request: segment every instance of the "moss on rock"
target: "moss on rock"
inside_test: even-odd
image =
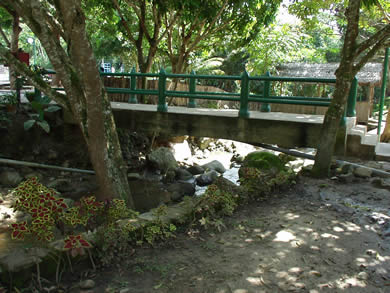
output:
[[[278,172],[284,170],[285,168],[283,161],[277,156],[269,152],[260,151],[256,151],[256,152],[249,153],[245,158],[242,165],[244,167],[250,167],[258,169],[262,171],[276,171]]]

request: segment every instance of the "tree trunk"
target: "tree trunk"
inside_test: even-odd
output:
[[[67,105],[69,110],[79,124],[89,150],[90,158],[94,168],[100,189],[97,198],[103,200],[118,197],[124,199],[130,207],[135,208],[127,179],[127,169],[124,163],[109,100],[101,79],[95,57],[85,31],[85,16],[82,10],[80,0],[59,0],[54,2],[58,24],[48,21],[53,17],[40,0],[32,0],[22,3],[17,0],[4,0],[17,11],[34,33],[44,47],[51,62],[63,85],[67,97],[66,102],[53,94],[54,101],[58,100],[61,105]],[[65,50],[57,37],[59,29],[67,45]],[[33,74],[26,74],[32,79]],[[48,86],[46,83],[40,87]],[[23,70],[28,71],[24,66]],[[41,84],[35,80],[36,84]]]
[[[329,175],[330,165],[332,158],[336,141],[337,134],[339,130],[339,126],[343,115],[345,106],[351,83],[351,80],[337,79],[336,83],[335,90],[333,97],[332,102],[324,118],[324,122],[321,131],[320,137],[320,141],[315,158],[315,164],[312,171],[313,176],[318,177],[325,177]]]
[[[380,141],[383,142],[387,143],[390,142],[390,118],[389,118],[390,116],[388,112],[385,126],[385,128],[382,134],[381,133]]]
[[[19,15],[15,12],[13,13],[12,14],[13,18],[12,29],[12,33],[10,45],[10,49],[12,53],[16,56],[17,56],[19,47],[18,45],[19,41],[19,37],[20,33],[22,30],[19,25],[20,23]],[[12,90],[16,90],[16,84],[17,74],[13,66],[11,64],[9,67],[9,73],[10,87]]]
[[[355,52],[356,48],[356,40],[359,33],[358,29],[360,1],[358,0],[351,0],[346,11],[346,16],[348,23],[342,52],[342,56],[339,67],[336,71],[336,80],[335,91],[333,95],[332,101],[325,115],[321,131],[320,139],[315,158],[315,163],[312,172],[313,176],[318,177],[326,177],[329,175],[330,167],[340,123],[344,110],[351,83],[356,73],[354,70],[354,61],[357,56]]]

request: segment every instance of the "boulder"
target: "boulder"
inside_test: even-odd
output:
[[[1,185],[5,187],[16,187],[23,179],[21,175],[16,171],[11,170],[7,170],[0,173],[0,185]]]
[[[251,167],[265,171],[273,173],[277,173],[280,171],[284,170],[285,167],[283,161],[277,156],[269,152],[261,151],[254,151],[256,152],[249,153],[245,158],[242,164],[243,167]]]
[[[60,179],[56,179],[48,183],[47,186],[48,188],[52,188],[56,190],[61,193],[69,192],[73,192],[74,190],[74,186],[71,181],[72,180],[67,179],[63,179],[59,178]]]
[[[187,170],[189,172],[193,175],[198,175],[204,173],[205,169],[202,167],[198,165],[192,165],[194,166],[190,166]]]
[[[147,157],[149,163],[155,168],[162,171],[164,173],[165,173],[169,170],[176,170],[178,166],[178,165],[170,149],[166,147],[160,147],[150,153]]]
[[[95,281],[94,281],[91,279],[87,279],[79,282],[81,283],[79,284],[80,288],[85,290],[87,289],[91,289],[95,287]]]
[[[193,196],[195,192],[195,188],[193,184],[192,183],[184,182],[177,182],[172,184],[171,184],[167,187],[167,191],[170,193],[170,197],[172,201],[178,201],[185,196]]]
[[[187,170],[183,168],[179,168],[175,171],[176,175],[176,179],[179,180],[184,181],[191,180],[193,178],[193,174],[192,174]]]
[[[196,179],[196,181],[197,185],[202,186],[206,186],[211,184],[218,178],[218,174],[217,171],[213,170],[210,171],[198,176]]]
[[[200,166],[205,170],[212,170],[216,171],[221,174],[223,174],[226,170],[222,163],[216,160],[215,160]]]
[[[129,181],[130,190],[131,190],[136,210],[141,212],[150,210],[152,208],[158,207],[159,205],[170,202],[171,198],[170,199],[170,194],[166,189],[165,191],[164,185],[160,182],[145,180],[137,180],[135,181]]]
[[[367,168],[362,167],[358,167],[354,169],[353,173],[356,177],[365,178],[370,178],[372,174],[372,170]]]
[[[227,179],[222,176],[218,176],[213,183],[214,184],[218,187],[218,189],[224,192],[234,194],[240,195],[243,192],[241,188],[237,185],[231,181]]]

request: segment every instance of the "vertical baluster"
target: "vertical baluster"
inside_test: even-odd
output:
[[[168,108],[166,102],[166,73],[164,69],[163,68],[160,70],[159,77],[158,97],[158,104],[157,111],[160,112],[167,112]]]
[[[249,116],[248,106],[249,88],[249,75],[247,71],[245,70],[242,75],[241,78],[241,91],[240,104],[239,117],[244,118],[248,118]]]
[[[356,77],[355,77],[352,82],[348,98],[347,105],[347,117],[356,117],[356,101],[358,86],[358,81]]]
[[[270,96],[271,87],[269,79],[264,81],[263,97],[265,98],[269,98]],[[271,107],[270,107],[269,103],[262,103],[261,108],[261,112],[269,112],[271,111]],[[269,71],[267,71],[266,74],[267,77],[270,77],[271,75]]]
[[[190,77],[189,84],[189,93],[191,94],[195,94],[196,90],[196,81],[195,77],[191,78]],[[189,108],[196,108],[196,102],[194,97],[190,97],[188,105]],[[195,76],[195,71],[191,71],[191,75]]]
[[[136,77],[135,75],[136,71],[134,66],[131,71],[130,82],[130,88],[131,90],[135,90],[136,88]],[[138,102],[135,94],[133,93],[131,93],[128,102],[131,103],[136,104]]]

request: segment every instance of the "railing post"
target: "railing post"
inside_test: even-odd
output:
[[[189,92],[190,94],[194,94],[196,90],[196,81],[195,77],[191,78],[190,77],[189,84]],[[190,97],[188,105],[189,108],[196,108],[196,103],[195,98],[191,97]],[[191,71],[191,75],[195,75],[195,71]]]
[[[265,80],[264,83],[264,88],[263,97],[265,98],[269,98],[270,96],[270,82],[269,80]],[[270,103],[262,103],[261,110],[261,112],[271,112],[271,108],[269,104]],[[269,71],[267,71],[266,74],[267,77],[270,77],[271,75]]]
[[[249,75],[247,71],[245,70],[242,75],[241,78],[241,89],[240,104],[239,117],[244,118],[248,118],[249,116],[248,106],[249,86]]]
[[[352,82],[348,98],[347,105],[347,111],[346,116],[349,117],[355,117],[356,115],[356,101],[358,86],[358,81],[356,75]]]
[[[158,104],[157,111],[160,112],[167,112],[168,108],[167,109],[166,98],[166,73],[164,69],[162,67],[159,74],[159,78],[158,97]]]
[[[386,48],[385,54],[384,65],[382,80],[381,92],[380,99],[380,105],[378,123],[378,130],[377,134],[380,135],[381,133],[381,128],[383,112],[384,102],[385,94],[386,90],[387,78],[388,64],[389,54],[390,48]]]
[[[34,100],[36,101],[40,100],[42,95],[40,91],[35,87],[34,90]]]
[[[132,75],[136,73],[135,67],[133,67],[131,71],[130,82],[130,88],[131,90],[135,90],[136,88],[136,76],[134,75]],[[131,96],[130,97],[128,101],[130,103],[136,104],[138,102],[135,94],[133,93],[129,95]]]

